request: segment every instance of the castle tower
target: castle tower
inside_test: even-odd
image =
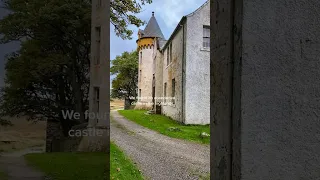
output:
[[[139,29],[138,35],[137,46],[139,54],[139,59],[138,92],[139,99],[136,108],[139,109],[152,109],[152,97],[153,93],[152,92],[153,70],[153,62],[154,42],[155,38],[165,39],[155,17],[152,11],[152,16],[144,30]]]

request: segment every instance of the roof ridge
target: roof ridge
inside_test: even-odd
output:
[[[186,15],[188,17],[192,16],[194,14],[199,11],[205,6],[209,3],[209,0],[207,0],[207,1],[194,11]]]

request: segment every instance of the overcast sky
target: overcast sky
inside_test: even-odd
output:
[[[207,0],[153,0],[152,4],[148,4],[142,7],[143,9],[141,13],[136,16],[147,22],[151,16],[153,11],[155,12],[155,16],[166,39],[168,39],[171,34],[182,17],[192,12],[202,5]],[[110,51],[112,61],[117,55],[121,55],[125,51],[131,51],[135,50],[137,37],[138,28],[134,26],[129,26],[134,32],[132,40],[123,40],[115,35],[113,26],[111,24],[111,46]],[[19,43],[11,43],[7,44],[0,44],[0,85],[1,87],[3,84],[4,73],[5,55],[11,52],[13,52],[19,49]],[[4,17],[7,13],[9,13],[0,8],[0,19]],[[139,28],[144,29],[144,26]],[[0,4],[1,5],[2,0]]]

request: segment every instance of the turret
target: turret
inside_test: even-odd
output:
[[[159,38],[164,39],[164,37],[155,17],[154,12],[152,12],[152,15],[147,25],[144,30],[139,29],[138,34],[137,46],[137,50],[139,53],[139,73],[138,78],[139,76],[138,85],[138,96],[140,97],[139,104],[135,107],[138,109],[149,109],[153,106],[151,104],[147,104],[152,102],[152,91],[153,69],[153,53],[154,43],[155,38]]]

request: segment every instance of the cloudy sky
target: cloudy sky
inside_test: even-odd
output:
[[[183,16],[188,14],[192,12],[202,5],[207,0],[153,0],[152,4],[143,6],[143,9],[141,13],[136,15],[147,23],[151,16],[153,11],[155,12],[155,16],[166,39],[170,36],[177,24]],[[111,59],[115,59],[116,55],[121,55],[125,51],[130,51],[135,50],[138,28],[134,26],[129,26],[134,32],[132,40],[123,40],[115,35],[113,27],[111,25],[111,46],[110,51],[111,55]],[[19,44],[15,43],[11,43],[9,44],[0,44],[0,88],[3,84],[4,73],[5,55],[11,52],[15,51],[19,49]],[[0,10],[0,19],[4,17],[8,13],[1,9]],[[144,29],[144,26],[139,28]]]

